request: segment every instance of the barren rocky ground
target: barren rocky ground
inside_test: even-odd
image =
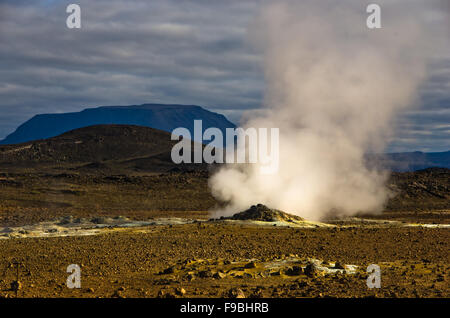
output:
[[[305,229],[228,225],[213,223],[200,223],[172,226],[156,226],[84,237],[67,237],[0,240],[1,259],[0,264],[0,297],[16,297],[11,285],[16,279],[16,262],[20,263],[19,276],[21,287],[18,291],[18,297],[232,297],[238,288],[247,297],[449,297],[449,251],[450,233],[448,229],[417,228],[365,228]],[[318,272],[310,273],[301,267],[309,264],[310,259],[321,260],[322,264],[335,263],[358,266],[355,274]],[[82,289],[70,289],[66,287],[66,269],[69,264],[81,265]],[[366,267],[370,264],[378,264],[381,268],[381,289],[369,289],[366,284]],[[262,275],[268,263],[285,259],[294,256],[295,262],[279,269],[268,267],[266,274]]]
[[[435,168],[409,173],[393,173],[388,183],[393,195],[383,213],[378,215],[359,215],[357,219],[323,220],[328,226],[306,224],[300,219],[281,217],[281,221],[292,222],[289,226],[260,225],[242,215],[234,220],[209,221],[209,211],[218,204],[209,193],[208,178],[212,167],[175,166],[167,160],[167,144],[152,140],[160,134],[135,128],[100,127],[87,134],[73,132],[63,137],[26,144],[0,147],[0,297],[329,297],[449,297],[450,193],[450,169]],[[66,236],[61,228],[44,230],[42,237],[33,237],[19,227],[62,221],[66,218],[73,220],[87,220],[95,235]],[[369,264],[378,264],[381,269],[381,289],[369,289],[366,284],[367,276],[366,269]],[[70,289],[66,286],[67,268],[71,264],[81,265],[81,289]],[[145,226],[123,227],[111,225],[95,228],[104,219],[150,221]],[[150,223],[159,218],[197,219],[197,223],[184,224]],[[121,144],[133,137],[137,138],[134,146],[129,144],[125,156]],[[261,222],[274,221],[264,214],[255,217]],[[128,134],[125,140],[115,138],[124,133]],[[146,152],[141,150],[152,145],[154,149]],[[85,223],[79,221],[81,234]]]

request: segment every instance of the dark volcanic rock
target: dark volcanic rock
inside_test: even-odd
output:
[[[271,209],[266,206],[262,204],[257,204],[259,205],[254,205],[250,207],[250,209],[235,214],[228,219],[241,220],[250,220],[271,222],[280,221],[285,221],[289,222],[296,221],[303,221],[304,219],[300,217],[283,212],[275,209]]]
[[[185,163],[175,164],[171,157],[171,148],[179,141],[171,140],[171,133],[147,127],[128,125],[96,125],[73,130],[52,138],[15,145],[0,145],[0,165],[31,167],[37,168],[43,166],[47,167],[54,166],[61,170],[63,164],[69,170],[78,173],[85,173],[89,174],[103,172],[113,178],[113,175],[129,175],[130,172],[143,171],[163,172],[171,170],[175,173],[202,171],[206,170],[206,164]],[[129,182],[134,181],[122,176],[119,180],[111,180],[115,182]],[[68,177],[67,172],[60,177]],[[6,180],[0,180],[0,184],[4,184]]]

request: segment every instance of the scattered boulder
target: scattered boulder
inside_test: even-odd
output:
[[[209,278],[213,277],[214,274],[213,273],[211,270],[203,270],[198,273],[198,276],[201,278]]]
[[[59,221],[58,225],[65,225],[69,224],[74,223],[75,220],[73,216],[65,216]]]
[[[244,292],[239,288],[233,288],[229,290],[228,295],[231,298],[246,298]]]
[[[320,271],[317,264],[313,262],[309,262],[306,266],[304,270],[304,273],[309,277],[315,277],[319,276],[320,272]]]
[[[160,298],[176,298],[176,294],[173,291],[165,289],[161,289],[158,293],[157,297]]]
[[[16,280],[15,280],[11,283],[10,288],[11,291],[16,291],[16,292],[22,288],[22,283],[20,281]]]
[[[176,289],[175,292],[178,296],[184,296],[186,294],[186,290],[184,288],[180,287]]]
[[[338,261],[336,261],[334,267],[336,269],[345,269],[344,265],[342,264]]]
[[[91,219],[90,222],[96,224],[111,224],[113,223],[113,219],[108,217],[95,217]]]
[[[256,268],[256,263],[252,261],[252,262],[247,263],[245,266],[245,268],[249,269]]]
[[[167,268],[161,273],[164,274],[172,274],[176,272],[176,270],[174,266],[172,266]]]
[[[222,279],[226,277],[226,274],[220,271],[216,273],[215,273],[213,277],[216,279]]]
[[[303,272],[303,270],[301,266],[299,266],[295,265],[290,268],[287,269],[286,274],[290,276],[297,276],[302,274]]]

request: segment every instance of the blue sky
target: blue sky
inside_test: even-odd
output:
[[[262,2],[257,0],[240,1],[172,0],[106,0],[52,1],[0,0],[0,139],[10,133],[19,125],[36,114],[43,113],[78,111],[88,107],[107,105],[126,105],[146,103],[167,103],[196,104],[224,114],[234,122],[238,122],[242,112],[258,109],[263,101],[264,83],[260,53],[248,42],[247,29]],[[390,144],[389,151],[442,151],[450,149],[450,50],[439,50],[429,68],[428,77],[420,89],[420,97],[416,105],[400,115],[397,122],[397,134]],[[66,26],[66,6],[70,3],[79,3],[82,9],[82,30],[69,30]],[[424,7],[431,20],[450,31],[450,20],[443,21],[438,11],[450,9],[444,6],[445,1],[437,2],[438,6]],[[424,1],[411,0],[412,5],[422,5]]]

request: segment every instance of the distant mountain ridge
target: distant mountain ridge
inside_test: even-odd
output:
[[[194,105],[160,104],[144,104],[142,105],[120,106],[105,106],[94,108],[88,108],[78,112],[47,114],[42,114],[36,115],[21,125],[12,133],[0,142],[0,144],[14,144],[53,137],[74,129],[96,125],[113,124],[132,125],[136,125],[153,128],[169,132],[178,127],[183,127],[188,129],[193,137],[193,133],[194,119],[201,119],[203,124],[203,129],[214,127],[218,128],[224,132],[226,128],[235,128],[234,124],[221,114],[209,111],[199,106]]]
[[[6,137],[0,144],[6,145],[23,143],[55,137],[76,129],[98,125],[134,125],[156,129],[171,133],[175,128],[182,127],[187,128],[191,133],[191,137],[194,138],[194,120],[201,119],[203,124],[203,130],[213,126],[221,129],[224,134],[226,128],[235,128],[235,125],[220,114],[206,110],[199,106],[192,105],[160,104],[142,104],[144,105],[121,106],[105,106],[94,108],[89,108],[79,112],[52,114],[41,114],[35,116],[21,125],[11,134]],[[368,154],[366,158],[368,165],[399,172],[412,171],[435,167],[450,168],[450,151],[443,152],[414,152],[379,154]],[[87,129],[92,138],[96,138],[97,134],[103,134],[105,129]],[[117,132],[126,132],[121,127]],[[148,134],[145,130],[138,133]],[[32,157],[31,152],[27,155]],[[126,143],[122,140],[122,144]]]
[[[397,172],[403,172],[420,170],[432,167],[450,168],[450,151],[440,152],[429,152],[429,153],[417,151],[415,152],[394,153],[366,155],[367,160],[370,166],[371,165],[391,170]]]

